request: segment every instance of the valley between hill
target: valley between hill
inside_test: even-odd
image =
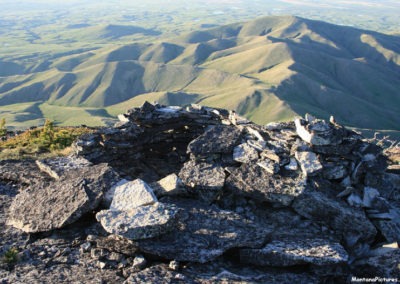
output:
[[[0,112],[10,126],[21,127],[40,124],[46,116],[61,125],[102,125],[112,123],[115,116],[130,107],[140,105],[147,100],[169,105],[185,105],[193,103],[232,109],[258,123],[265,123],[278,120],[290,120],[294,116],[309,113],[325,118],[333,114],[340,123],[359,128],[400,131],[400,96],[398,91],[400,86],[400,37],[291,16],[272,16],[259,18],[249,22],[232,24],[189,33],[167,40],[108,46],[94,49],[86,48],[36,59],[28,56],[0,62]],[[119,26],[108,26],[94,33],[107,36],[133,31]],[[155,31],[140,29],[133,32],[150,33]]]

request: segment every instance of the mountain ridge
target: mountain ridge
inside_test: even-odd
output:
[[[400,97],[397,91],[400,85],[400,38],[368,31],[290,16],[260,18],[250,22],[233,24],[190,33],[167,41],[152,43],[140,43],[90,50],[60,57],[40,64],[50,66],[39,72],[0,77],[0,112],[9,104],[46,102],[51,105],[81,108],[101,108],[112,114],[119,113],[132,106],[128,102],[140,104],[148,99],[146,94],[164,103],[168,101],[167,95],[175,94],[174,103],[181,95],[183,104],[193,103],[233,109],[259,123],[280,120],[288,120],[297,115],[303,115],[308,112],[327,119],[332,113],[338,120],[347,125],[364,128],[399,130]],[[9,122],[13,123],[13,117],[9,116]]]

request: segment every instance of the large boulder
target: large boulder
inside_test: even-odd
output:
[[[95,165],[70,169],[64,172],[58,180],[40,185],[33,186],[26,190],[21,192],[14,200],[10,208],[10,216],[8,220],[8,224],[27,232],[31,233],[49,231],[55,229],[61,228],[76,221],[83,215],[98,207],[103,197],[104,192],[114,183],[118,180],[117,174],[105,164]]]

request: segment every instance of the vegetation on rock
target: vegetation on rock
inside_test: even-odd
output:
[[[83,134],[90,133],[92,129],[85,127],[55,127],[53,122],[47,119],[43,127],[29,129],[22,133],[13,137],[10,137],[6,140],[0,142],[0,160],[5,159],[35,158],[39,158],[53,156],[61,156],[69,154],[70,150],[70,146],[76,138]]]

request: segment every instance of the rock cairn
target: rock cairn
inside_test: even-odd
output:
[[[387,172],[388,165],[395,163],[385,156],[381,147],[363,138],[357,133],[338,125],[333,118],[328,122],[307,115],[292,122],[257,125],[239,116],[235,112],[192,105],[185,108],[146,103],[142,107],[129,110],[114,127],[101,129],[93,134],[82,136],[74,145],[76,154],[70,157],[39,161],[30,165],[38,173],[20,180],[24,173],[12,173],[19,163],[0,164],[0,179],[19,188],[20,193],[15,197],[11,195],[7,223],[30,234],[29,241],[19,245],[28,255],[7,274],[4,281],[34,279],[23,274],[26,268],[34,266],[42,277],[51,277],[63,267],[67,281],[76,281],[77,274],[69,273],[80,263],[81,282],[87,279],[86,273],[91,273],[110,283],[285,283],[351,282],[352,277],[400,278],[400,253],[397,245],[400,237],[400,176],[394,171]],[[67,240],[68,252],[61,252],[55,239]],[[1,245],[10,246],[13,241],[6,237]],[[1,234],[7,236],[15,231],[10,227]],[[36,257],[38,246],[46,253]],[[47,262],[41,272],[37,263]],[[19,233],[17,240],[23,240],[25,234]],[[68,235],[76,237],[71,241]]]

